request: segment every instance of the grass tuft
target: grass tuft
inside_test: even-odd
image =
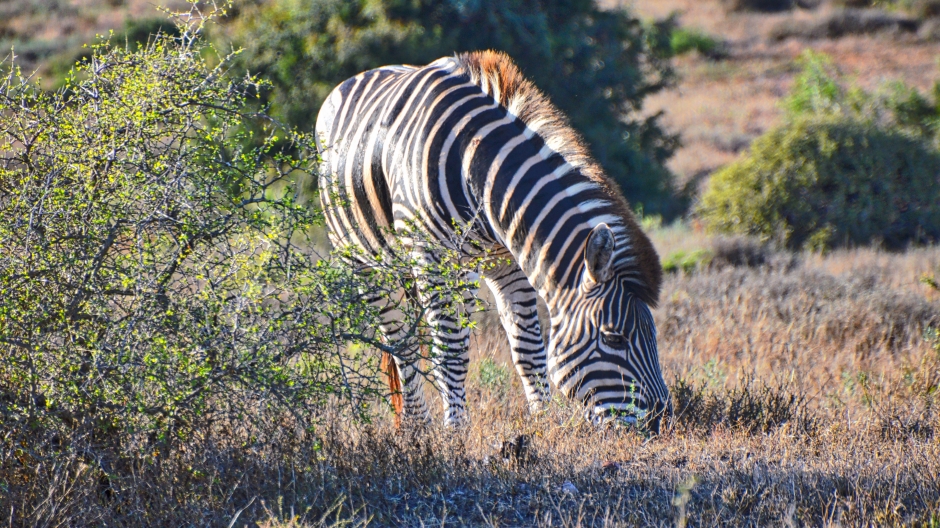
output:
[[[718,58],[721,54],[721,43],[713,37],[699,30],[686,28],[675,28],[670,35],[670,48],[674,56],[683,55],[694,51],[704,56],[712,58]]]

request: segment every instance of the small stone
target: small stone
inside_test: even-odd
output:
[[[504,441],[500,447],[500,452],[504,461],[509,462],[524,463],[527,457],[529,444],[529,439],[527,435],[521,434],[515,437],[512,441]]]
[[[561,491],[565,494],[574,496],[579,494],[579,491],[573,483],[569,481],[565,481],[561,487]]]

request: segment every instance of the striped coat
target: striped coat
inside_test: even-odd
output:
[[[658,428],[658,416],[668,408],[669,396],[661,374],[650,307],[656,304],[662,271],[652,244],[638,226],[622,194],[591,157],[566,120],[503,53],[478,52],[440,59],[426,66],[388,66],[359,74],[336,87],[323,105],[316,124],[317,143],[324,161],[320,174],[321,198],[332,243],[360,247],[363,261],[391,250],[393,239],[415,226],[442,243],[454,240],[457,228],[469,229],[472,240],[491,249],[499,265],[485,273],[484,280],[492,290],[530,406],[536,410],[548,396],[548,377],[564,395],[583,401],[592,420],[602,423],[614,418],[629,422],[655,417],[649,424]],[[433,306],[429,314],[437,360],[433,373],[444,402],[446,423],[457,424],[466,420],[464,383],[467,371],[468,331],[456,325],[448,306],[435,305],[429,283],[419,279],[418,293]],[[412,352],[395,358],[407,415],[426,412]],[[546,349],[536,310],[537,296],[546,302],[552,322]],[[434,250],[408,238],[404,244],[423,262],[435,261]],[[385,335],[394,340],[402,331],[390,312],[383,325]],[[459,249],[473,254],[469,245]]]

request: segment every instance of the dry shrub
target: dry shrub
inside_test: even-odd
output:
[[[882,0],[833,0],[832,4],[839,7],[856,8],[862,8],[893,7],[910,13],[919,18],[925,18],[934,17],[940,15],[940,1],[934,0],[890,0],[886,1]]]
[[[940,1],[936,0],[915,0],[912,5],[911,11],[917,16],[921,18],[935,18],[940,16]]]
[[[776,12],[789,10],[794,7],[797,3],[792,0],[721,0],[721,3],[725,10],[731,12],[747,11],[768,12]]]
[[[806,408],[806,395],[794,393],[787,387],[774,387],[758,382],[747,380],[739,386],[726,391],[709,390],[707,386],[696,386],[683,379],[677,379],[670,388],[676,408],[675,425],[693,430],[711,431],[722,426],[751,433],[765,433],[789,423],[793,431],[810,432],[816,426],[814,414]]]
[[[758,267],[766,265],[776,260],[777,255],[768,244],[753,237],[737,236],[718,236],[711,241],[711,258],[710,265],[714,267]]]
[[[798,259],[793,253],[775,250],[772,245],[754,237],[740,236],[715,236],[708,240],[705,248],[698,247],[688,250],[680,249],[663,256],[661,261],[664,271],[668,273],[692,273],[697,270],[712,269],[720,269],[728,267],[747,267],[751,268],[768,267],[774,269],[789,269],[796,265]]]
[[[782,21],[770,30],[769,37],[773,40],[783,40],[789,38],[814,39],[834,39],[849,35],[854,35],[880,33],[916,33],[920,27],[921,23],[918,19],[898,13],[891,13],[876,9],[861,9],[847,8],[829,12],[813,22],[791,19]]]

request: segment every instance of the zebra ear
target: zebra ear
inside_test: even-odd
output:
[[[599,283],[609,280],[612,276],[613,255],[615,248],[615,238],[612,231],[606,223],[600,223],[593,229],[588,238],[584,252],[585,265],[589,276],[594,282]]]

